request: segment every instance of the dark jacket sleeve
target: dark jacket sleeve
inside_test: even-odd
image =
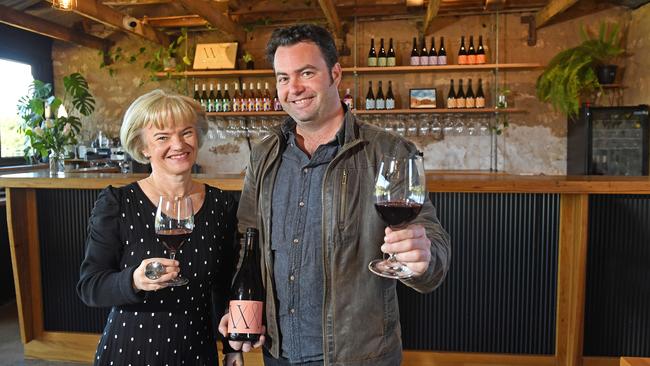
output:
[[[123,245],[120,235],[120,209],[119,190],[110,186],[100,193],[91,214],[88,225],[85,256],[80,269],[80,278],[76,289],[81,299],[86,305],[96,307],[108,307],[112,306],[139,303],[145,299],[144,291],[136,292],[132,285],[132,279],[133,273],[137,266],[133,266],[125,268],[120,268],[120,263],[123,251]]]
[[[225,211],[222,226],[228,226],[224,230],[224,238],[222,244],[222,249],[221,258],[222,264],[218,279],[214,284],[212,291],[212,297],[213,311],[215,323],[213,328],[217,339],[221,339],[223,347],[223,354],[229,353],[238,352],[231,348],[227,340],[221,336],[218,330],[218,325],[221,318],[226,312],[230,296],[230,291],[236,264],[236,253],[238,246],[237,223],[236,210],[237,212],[237,202],[231,194],[227,194],[227,198],[224,204]]]

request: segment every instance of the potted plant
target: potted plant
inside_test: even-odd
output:
[[[241,59],[243,59],[242,60],[246,66],[246,70],[247,69],[251,70],[254,69],[254,58],[251,53],[250,53],[247,51],[245,51]]]
[[[581,102],[595,92],[602,89],[597,73],[599,67],[609,64],[611,60],[625,52],[621,46],[621,37],[619,33],[619,25],[615,24],[611,26],[601,22],[598,38],[592,37],[583,27],[581,31],[582,43],[577,46],[558,53],[549,63],[544,71],[537,80],[536,86],[538,98],[542,101],[549,102],[558,110],[570,116],[574,116],[578,114]]]
[[[81,120],[79,115],[88,116],[94,111],[95,101],[89,90],[87,82],[81,74],[75,73],[63,78],[65,93],[63,99],[53,96],[51,84],[36,80],[30,85],[28,94],[20,98],[17,106],[21,120],[18,130],[26,135],[24,154],[27,159],[32,158],[37,160],[49,157],[50,173],[54,174],[63,173],[64,149],[65,145],[73,145],[77,143],[76,137],[81,128]]]

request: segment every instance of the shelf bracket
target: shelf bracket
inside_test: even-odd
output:
[[[535,46],[537,41],[537,34],[536,21],[535,17],[531,15],[532,16],[523,16],[520,18],[522,24],[528,24],[528,37],[527,42],[528,46]]]

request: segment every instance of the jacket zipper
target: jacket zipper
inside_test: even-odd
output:
[[[346,208],[347,194],[347,170],[344,168],[342,175],[341,190],[341,194],[339,214],[338,220],[339,224],[339,229],[343,230],[344,222],[344,217]]]

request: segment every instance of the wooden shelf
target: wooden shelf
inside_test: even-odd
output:
[[[406,66],[384,67],[344,67],[342,72],[357,74],[376,74],[434,72],[468,71],[473,70],[477,71],[486,70],[484,71],[501,70],[505,71],[512,70],[531,70],[543,68],[542,64],[534,63],[511,63],[509,64],[493,64],[471,65],[452,65],[430,66]],[[257,70],[194,70],[183,72],[161,73],[157,73],[157,77],[167,77],[168,75],[175,78],[184,77],[192,77],[201,78],[223,76],[227,77],[250,76],[274,76],[274,71],[271,69],[261,69]]]
[[[624,89],[628,87],[621,84],[600,84],[601,88],[606,89]]]
[[[485,114],[496,113],[497,109],[491,108],[475,108],[469,109],[467,108],[461,109],[434,108],[436,109],[404,109],[382,110],[353,110],[353,114],[427,114],[442,113],[459,114],[463,113],[480,114]],[[207,116],[234,117],[247,117],[270,116],[285,116],[288,114],[283,111],[270,111],[268,112],[208,112]],[[525,113],[525,110],[514,108],[498,109],[499,114],[500,113]]]

